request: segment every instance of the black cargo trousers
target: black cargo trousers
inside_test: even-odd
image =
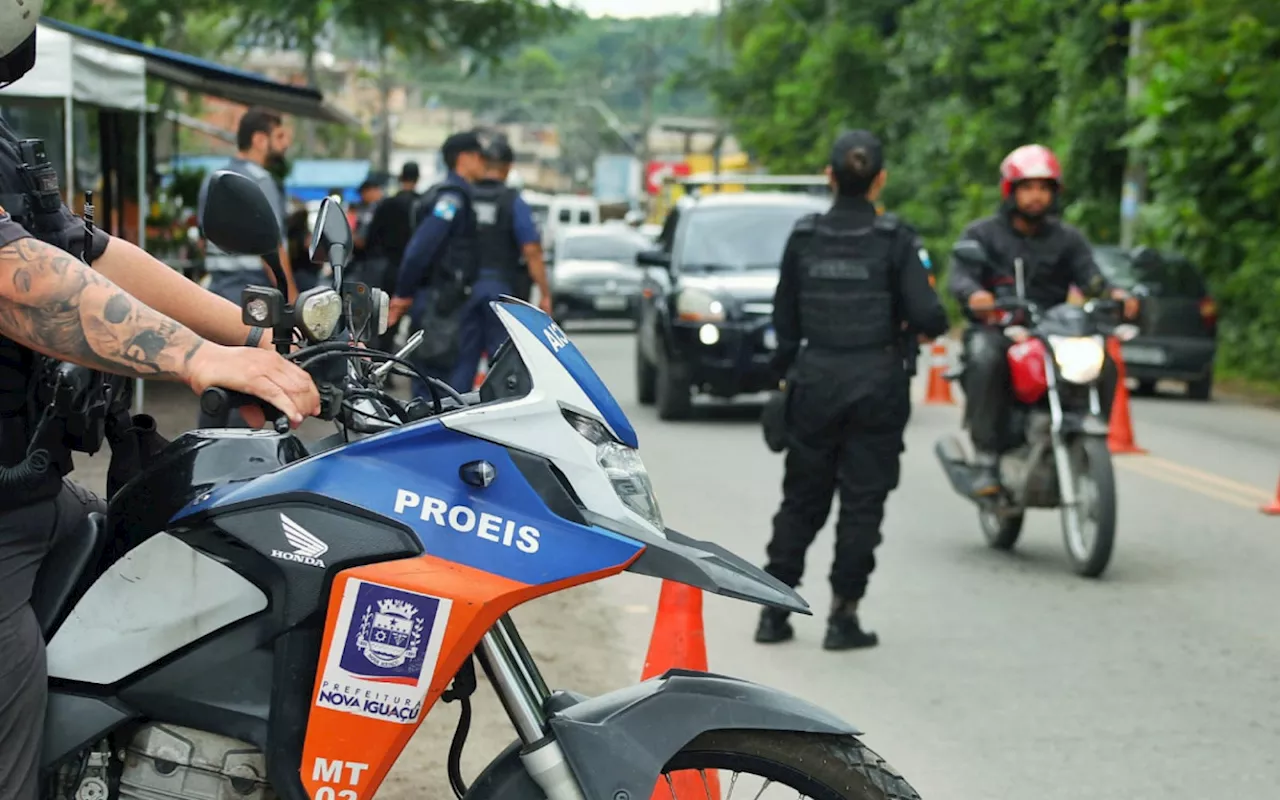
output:
[[[836,525],[835,555],[829,578],[834,595],[845,600],[861,600],[875,566],[874,549],[882,542],[881,527],[887,495],[898,486],[904,433],[910,412],[909,383],[901,352],[895,348],[884,352],[846,354],[802,353],[790,379],[791,393],[787,411],[789,434],[781,507],[773,519],[773,536],[767,548],[767,572],[791,587],[800,586],[807,549],[827,520],[835,494],[839,491],[840,505]]]
[[[66,480],[60,493],[51,499],[40,501],[28,506],[0,513],[0,797],[4,800],[37,800],[39,763],[43,739],[47,697],[47,673],[44,637],[31,605],[32,593],[44,558],[62,537],[74,535],[89,512],[106,513],[106,503],[89,491]]]

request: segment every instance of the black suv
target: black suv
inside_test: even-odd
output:
[[[1137,380],[1139,394],[1153,394],[1157,380],[1168,379],[1185,381],[1189,398],[1207,401],[1212,395],[1217,327],[1217,309],[1201,274],[1186,258],[1176,253],[1144,248],[1126,250],[1110,245],[1096,245],[1093,249],[1096,263],[1108,279],[1141,299],[1142,311],[1138,321],[1140,336],[1122,345],[1126,376]]]
[[[777,344],[772,325],[772,303],[784,248],[796,221],[805,214],[826,212],[832,204],[829,195],[776,192],[732,192],[683,199],[666,219],[656,250],[640,252],[636,260],[644,269],[636,355],[638,398],[642,404],[656,404],[660,418],[670,420],[689,416],[694,391],[724,398],[775,388],[767,367]]]

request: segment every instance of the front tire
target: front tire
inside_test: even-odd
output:
[[[637,335],[636,339],[635,358],[637,393],[638,402],[642,405],[652,405],[656,402],[657,388],[657,375],[655,367],[645,356]]]
[[[854,737],[765,730],[730,730],[706,732],[694,739],[669,760],[657,782],[656,797],[671,796],[665,787],[690,783],[697,788],[686,795],[694,800],[704,800],[709,796],[701,777],[704,770],[709,778],[714,769],[742,775],[741,783],[752,783],[740,793],[735,785],[731,796],[752,798],[759,779],[771,780],[817,800],[919,800],[919,795],[893,767]],[[544,800],[545,796],[515,756],[520,744],[514,743],[478,777],[463,800]],[[731,778],[721,775],[721,790],[729,795]],[[668,784],[667,778],[676,772],[679,783]],[[675,800],[684,800],[686,794],[678,793]],[[688,774],[692,780],[679,781]]]
[[[667,354],[660,354],[656,370],[656,400],[659,419],[670,421],[688,419],[692,410],[691,387],[689,383],[687,372],[679,363],[673,361]]]
[[[1117,510],[1116,486],[1111,456],[1105,438],[1092,436],[1078,440],[1072,447],[1071,460],[1074,473],[1081,531],[1072,531],[1065,510],[1063,514],[1063,530],[1067,552],[1075,572],[1084,577],[1095,578],[1100,576],[1108,566],[1114,546]]]
[[[985,539],[991,548],[1006,551],[1012,550],[1019,539],[1024,520],[1024,514],[1007,509],[1003,504],[989,503],[980,507],[979,518]]]
[[[818,800],[919,800],[919,795],[897,771],[855,737],[774,731],[743,730],[707,732],[697,737],[668,762],[664,776],[682,770],[709,771],[715,769],[763,778]],[[721,776],[722,787],[727,783],[727,777]],[[755,794],[748,789],[747,796]]]

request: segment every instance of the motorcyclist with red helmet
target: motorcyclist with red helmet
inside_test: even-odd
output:
[[[981,321],[993,310],[997,294],[1012,294],[1016,284],[1016,261],[1022,260],[1025,298],[1045,309],[1066,302],[1072,285],[1088,296],[1108,296],[1125,302],[1125,317],[1137,316],[1137,301],[1124,291],[1110,285],[1096,265],[1088,242],[1082,232],[1058,218],[1059,198],[1063,183],[1060,162],[1051,150],[1035,143],[1017,148],[1007,155],[1000,166],[1003,203],[998,213],[970,224],[960,238],[978,243],[987,255],[983,264],[953,258],[949,281],[949,291]],[[1004,424],[1012,398],[1006,353],[1011,343],[999,328],[979,322],[968,327],[964,335],[966,369],[962,381],[966,399],[966,416],[976,454],[978,476],[971,492],[976,496],[988,496],[999,492],[998,458],[1004,447]],[[1115,366],[1108,358],[1104,365],[1101,396],[1104,417],[1108,417],[1116,380]]]

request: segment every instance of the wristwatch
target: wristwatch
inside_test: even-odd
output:
[[[265,332],[265,329],[260,327],[253,327],[246,341],[245,347],[259,347],[263,336]]]

